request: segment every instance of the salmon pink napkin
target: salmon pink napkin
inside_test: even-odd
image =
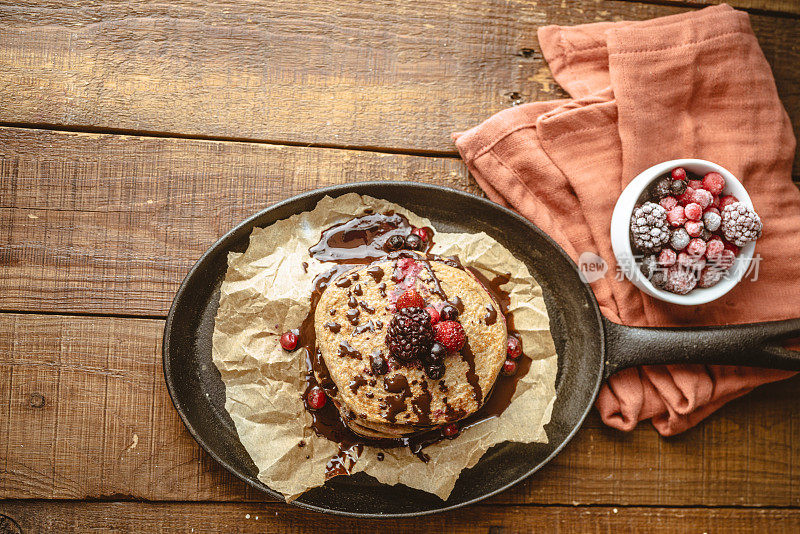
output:
[[[554,76],[573,99],[526,104],[500,112],[472,130],[454,135],[457,147],[474,177],[492,200],[518,211],[548,233],[577,261],[584,251],[600,255],[610,266],[607,276],[591,284],[604,314],[612,321],[639,326],[675,326],[729,324],[786,319],[800,316],[800,193],[790,180],[795,143],[790,123],[777,93],[771,71],[750,28],[748,15],[723,5],[648,21],[590,24],[574,27],[549,26],[539,29],[540,46]],[[725,297],[703,306],[687,307],[672,305],[648,297],[626,280],[618,279],[609,235],[612,210],[623,187],[641,171],[659,162],[679,158],[699,158],[715,161],[733,172],[745,184],[764,223],[764,233],[757,243],[758,277],[752,273]],[[792,376],[790,372],[725,366],[677,365],[628,369],[613,376],[603,387],[596,404],[606,425],[629,431],[641,420],[650,419],[661,434],[670,435],[686,430],[727,402],[763,384]]]

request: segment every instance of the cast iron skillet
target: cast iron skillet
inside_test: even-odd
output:
[[[602,317],[590,287],[582,281],[576,265],[554,241],[526,219],[489,201],[465,193],[438,186],[406,182],[364,182],[315,190],[286,200],[251,217],[226,234],[199,259],[180,286],[167,319],[163,344],[163,361],[166,383],[174,404],[190,433],[215,460],[249,484],[281,500],[281,495],[257,480],[257,469],[239,441],[232,421],[224,408],[224,386],[211,358],[211,340],[221,281],[226,273],[228,252],[245,250],[252,228],[266,226],[300,212],[311,210],[322,197],[355,192],[389,200],[430,219],[439,231],[487,232],[524,261],[543,288],[559,358],[557,398],[547,430],[549,444],[502,443],[491,448],[473,468],[463,471],[448,501],[408,487],[383,485],[363,473],[348,477],[337,477],[299,497],[293,504],[312,510],[361,517],[396,517],[428,514],[474,503],[504,490],[537,471],[564,447],[581,425],[596,396],[602,379],[621,369],[635,365],[661,363],[720,363],[800,370],[800,354],[780,348],[779,340],[800,334],[800,319],[777,322],[700,329],[632,328],[612,323]]]

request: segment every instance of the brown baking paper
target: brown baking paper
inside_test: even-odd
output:
[[[305,386],[304,350],[285,352],[278,343],[281,333],[299,326],[309,311],[313,277],[331,267],[309,257],[308,249],[318,241],[323,229],[363,214],[368,207],[379,212],[393,210],[406,216],[414,227],[433,226],[430,221],[387,201],[351,193],[334,199],[325,196],[314,209],[253,231],[245,253],[229,253],[229,267],[222,287],[213,337],[213,359],[226,386],[226,408],[234,422],[241,441],[259,470],[258,479],[290,500],[325,482],[325,465],[338,451],[337,444],[315,435],[301,399]],[[406,448],[382,450],[366,446],[352,472],[364,471],[384,484],[403,484],[447,498],[463,469],[473,466],[490,447],[505,440],[526,443],[548,441],[543,427],[549,421],[554,400],[557,360],[541,289],[524,264],[487,234],[435,233],[433,253],[458,256],[463,263],[477,268],[490,278],[511,272],[511,280],[502,288],[510,293],[509,311],[520,334],[525,354],[534,360],[527,374],[519,380],[512,402],[501,416],[464,430],[459,437],[425,447],[431,461],[423,463]],[[384,452],[384,461],[377,461],[376,452]],[[307,444],[298,448],[301,439]]]

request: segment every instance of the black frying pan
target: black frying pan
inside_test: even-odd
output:
[[[309,491],[293,503],[311,510],[363,517],[413,516],[447,510],[473,503],[502,491],[534,473],[558,453],[576,433],[594,401],[602,380],[622,368],[644,364],[667,363],[718,363],[800,370],[800,354],[781,348],[780,340],[800,334],[800,319],[776,322],[699,329],[631,328],[609,322],[601,314],[590,287],[582,281],[576,265],[556,243],[533,224],[513,212],[476,196],[437,186],[406,182],[364,182],[315,190],[274,205],[238,225],[204,253],[180,286],[166,321],[163,349],[164,374],[173,403],[191,434],[211,456],[239,478],[281,500],[281,496],[256,479],[257,469],[241,444],[224,404],[224,386],[211,358],[211,341],[221,282],[226,272],[228,252],[246,250],[251,230],[314,208],[322,196],[355,192],[392,201],[430,219],[438,231],[487,232],[524,261],[543,289],[559,359],[557,397],[550,422],[546,427],[549,444],[502,443],[492,447],[474,467],[463,471],[447,502],[420,490],[380,484],[364,473],[331,479],[323,486]]]

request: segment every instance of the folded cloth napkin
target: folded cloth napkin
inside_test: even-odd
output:
[[[502,111],[471,130],[453,135],[458,149],[476,180],[492,200],[518,211],[554,238],[577,261],[583,252],[598,254],[609,264],[608,275],[591,284],[604,314],[612,321],[635,326],[672,326],[729,324],[787,319],[800,316],[800,193],[790,179],[795,141],[789,120],[778,96],[772,75],[749,24],[748,14],[723,5],[643,22],[596,23],[573,27],[550,26],[539,29],[540,46],[556,80],[574,99],[531,103]],[[689,157],[707,159],[725,166],[745,184],[764,223],[763,236],[757,241],[758,273],[751,273],[734,289],[713,303],[692,307],[672,305],[650,298],[626,280],[616,277],[617,267],[610,243],[610,223],[613,207],[624,186],[640,172],[661,161]],[[629,431],[641,420],[650,419],[661,434],[670,435],[686,430],[727,402],[762,384],[790,377],[790,372],[727,366],[675,365],[645,367],[618,372],[603,386],[596,405],[606,425]]]

